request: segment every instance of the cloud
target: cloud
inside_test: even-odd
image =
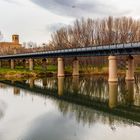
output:
[[[52,23],[54,24],[50,24],[46,26],[46,30],[50,32],[53,32],[61,28],[62,27],[68,26],[66,25],[68,24],[60,23]]]
[[[47,10],[52,12],[58,15],[64,16],[77,17],[75,18],[82,17],[91,17],[106,16],[110,15],[119,16],[129,11],[127,10],[125,10],[119,11],[119,7],[116,6],[112,1],[106,2],[103,0],[69,0],[30,0],[34,3],[46,9]]]
[[[2,0],[10,3],[19,3],[17,1],[13,0]]]

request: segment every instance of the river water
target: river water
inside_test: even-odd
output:
[[[124,139],[129,140],[138,140],[140,136],[140,76],[136,76],[136,81],[125,81],[123,77],[119,77],[119,83],[108,83],[107,77],[95,76],[85,77],[74,77],[58,78],[54,77],[39,79],[27,79],[15,81],[5,80],[0,80],[0,140],[113,140],[120,140]]]

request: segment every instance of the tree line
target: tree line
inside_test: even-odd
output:
[[[113,17],[109,16],[108,18],[98,19],[93,19],[89,18],[87,19],[82,18],[80,19],[76,19],[72,25],[67,26],[63,27],[52,33],[51,38],[51,40],[46,44],[45,45],[36,47],[28,48],[23,47],[19,48],[11,48],[10,45],[7,49],[6,47],[2,48],[0,46],[0,54],[8,54],[25,53],[43,51],[72,48],[83,47],[93,46],[104,45],[117,44],[121,43],[138,42],[140,41],[140,20],[138,19],[134,19],[131,17]],[[81,56],[80,61],[80,65],[84,67],[86,66],[87,67],[92,69],[93,65],[96,66],[102,66],[107,65],[108,62],[106,57],[93,57],[95,58],[91,57],[82,58]],[[72,60],[70,59],[66,60],[68,65],[71,64]],[[125,60],[123,63],[123,59],[121,59],[122,63],[120,65],[126,66],[125,65]],[[139,61],[139,59],[136,60]],[[55,63],[57,63],[56,60]]]
[[[52,33],[51,38],[51,40],[46,44],[42,46],[35,47],[29,48],[25,48],[24,46],[21,48],[14,48],[14,49],[9,46],[7,49],[6,47],[2,48],[0,46],[0,54],[26,53],[30,52],[43,51],[54,50],[58,49],[71,48],[83,47],[92,46],[105,45],[123,43],[136,42],[140,41],[140,20],[138,19],[134,19],[131,17],[118,17],[120,18],[108,16],[110,17],[102,19],[90,19],[92,18],[84,19],[85,18],[78,19],[74,21],[73,25],[71,25],[63,27]]]
[[[52,38],[49,44],[50,47],[54,49],[69,48],[84,47],[98,45],[103,45],[114,44],[123,43],[136,42],[140,41],[140,20],[131,18],[132,17],[126,17],[114,18],[110,16],[110,17],[103,19],[90,19],[92,18],[84,19],[84,18],[76,20],[73,25],[70,25],[66,27],[61,28],[52,34]]]

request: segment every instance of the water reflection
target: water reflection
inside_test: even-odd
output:
[[[63,95],[64,89],[64,77],[58,77],[58,94],[59,96]]]
[[[13,88],[13,92],[15,95],[19,95],[20,93],[20,89],[15,87]]]
[[[128,105],[133,104],[134,100],[134,96],[133,98],[134,94],[134,81],[126,81],[126,90],[127,88],[126,93],[126,103],[130,104]]]
[[[7,88],[7,85],[2,83],[0,83],[0,88],[4,88],[2,89]]]
[[[77,93],[79,89],[79,76],[73,76],[72,79],[72,85],[73,91]]]
[[[47,79],[45,78],[42,79],[42,84],[44,88],[47,86]]]
[[[30,78],[29,81],[30,88],[34,88],[33,87],[35,83],[35,80],[32,78]]]
[[[5,101],[4,103],[1,99],[0,101],[0,119],[3,117],[5,112],[6,106]]]
[[[109,107],[112,108],[116,107],[117,105],[118,89],[118,83],[114,82],[109,82]]]
[[[134,92],[135,90],[134,95],[134,105],[139,106],[140,106],[140,83],[139,85],[140,81],[140,76],[138,76],[134,79],[137,79],[135,80],[135,84],[134,87],[135,85]]]
[[[140,114],[140,93],[139,91],[140,81],[134,82],[130,81],[126,81],[122,79],[117,83],[108,83],[107,77],[89,77],[61,77],[57,78],[55,77],[39,79],[29,79],[21,81],[0,80],[0,91],[4,91],[5,91],[5,95],[14,91],[13,94],[9,94],[12,100],[8,102],[9,107],[13,106],[9,112],[13,112],[16,117],[8,120],[8,123],[4,124],[0,128],[0,139],[5,140],[9,140],[11,136],[6,135],[3,139],[1,133],[4,127],[9,124],[10,132],[14,133],[15,137],[20,135],[14,129],[21,130],[18,128],[25,128],[19,138],[22,139],[34,139],[47,140],[45,139],[53,140],[57,139],[58,140],[67,139],[71,140],[75,139],[80,140],[92,139],[97,133],[96,139],[101,140],[106,136],[107,139],[115,139],[120,138],[122,133],[128,136],[126,138],[130,140],[138,136],[139,138]],[[3,108],[0,100],[0,117],[4,117],[4,106]],[[1,92],[0,95],[1,99],[9,100],[9,96],[1,96],[4,94]],[[99,138],[100,132],[101,132],[105,135]],[[16,120],[12,124],[9,120]],[[32,122],[29,124],[30,117]],[[131,134],[134,137],[129,137]],[[1,110],[3,111],[1,116]],[[34,115],[36,117],[33,119]],[[4,138],[7,136],[7,139]],[[7,130],[3,132],[7,132]]]
[[[32,79],[21,81],[1,81],[1,83],[10,84],[8,85],[14,86],[13,91],[14,89],[14,94],[20,94],[20,88],[30,91],[34,94],[40,95],[44,97],[46,96],[50,96],[53,98],[58,99],[58,104],[59,110],[65,114],[70,110],[76,108],[79,118],[82,116],[91,118],[91,115],[88,115],[84,116],[84,114],[88,114],[90,112],[85,110],[82,115],[82,111],[78,109],[75,104],[76,104],[89,107],[103,112],[122,117],[126,117],[132,120],[135,119],[136,121],[140,121],[139,116],[140,118],[140,109],[136,107],[140,106],[140,97],[139,90],[140,82],[126,81],[125,82],[122,78],[118,83],[112,82],[108,83],[107,78],[101,77],[81,77],[76,76],[72,77],[68,77],[66,78],[62,77],[56,78],[55,77],[39,79]],[[73,104],[69,105],[69,103],[70,102]],[[127,116],[125,115],[128,114]]]

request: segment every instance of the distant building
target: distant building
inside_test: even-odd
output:
[[[17,48],[21,47],[21,44],[19,42],[19,35],[12,35],[12,42],[0,42],[0,47],[6,47],[13,48]]]

